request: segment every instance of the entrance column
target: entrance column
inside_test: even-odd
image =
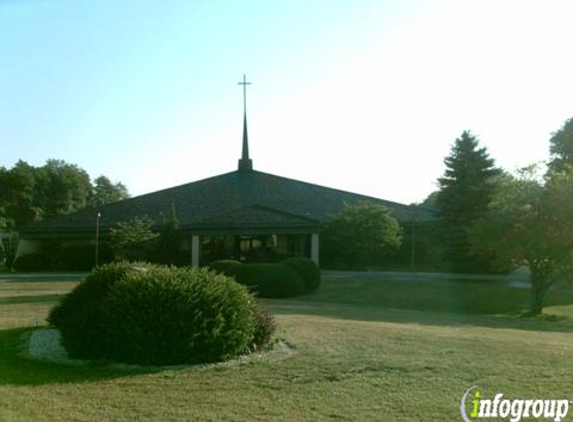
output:
[[[192,235],[191,244],[191,266],[196,269],[199,265],[200,246],[199,241],[199,235]]]
[[[312,233],[311,236],[311,260],[315,262],[318,266],[319,264],[319,234],[317,233]]]

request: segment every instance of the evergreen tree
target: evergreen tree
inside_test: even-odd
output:
[[[439,178],[439,190],[436,200],[436,204],[440,220],[440,228],[444,257],[444,261],[451,266],[451,270],[465,272],[485,271],[489,270],[487,259],[473,254],[470,249],[470,243],[467,230],[474,221],[485,214],[491,201],[495,186],[495,181],[502,172],[495,167],[494,159],[490,158],[485,148],[478,148],[479,140],[468,131],[464,131],[460,138],[456,139],[449,156],[444,159],[446,170],[443,177]]]

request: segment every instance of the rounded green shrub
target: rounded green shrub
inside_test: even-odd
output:
[[[240,269],[238,267],[242,265],[240,261],[229,259],[220,260],[214,261],[209,264],[209,268],[217,272],[230,276],[236,276]]]
[[[130,272],[122,279],[113,285],[104,303],[105,325],[112,359],[121,362],[143,364],[173,364],[210,362],[223,360],[248,350],[252,343],[254,332],[254,299],[247,289],[228,277],[205,269],[171,268],[154,268],[145,272]]]
[[[51,266],[51,262],[44,254],[38,253],[30,253],[28,254],[20,255],[14,260],[13,264],[13,268],[17,271],[24,272],[29,272],[50,270]]]
[[[262,263],[258,264],[244,264],[238,267],[235,276],[238,282],[247,286],[260,297],[267,298],[283,298],[297,296],[305,293],[305,287],[303,279],[296,271],[289,267],[281,264]]]
[[[104,302],[113,285],[123,278],[128,272],[148,270],[153,267],[149,264],[131,264],[124,262],[108,264],[98,267],[81,282],[52,309],[48,317],[48,322],[61,331],[63,344],[70,356],[76,358],[105,358],[109,357],[108,345],[109,341],[106,341],[107,329],[105,322]]]
[[[320,284],[321,279],[320,268],[315,262],[310,259],[301,257],[294,257],[283,260],[281,264],[288,266],[294,270],[303,278],[306,292],[313,292],[317,290]]]
[[[87,359],[107,359],[128,363],[160,365],[219,361],[246,351],[253,347],[259,348],[268,342],[273,330],[272,317],[258,310],[255,299],[246,287],[226,276],[207,269],[199,269],[164,267],[147,264],[112,263],[97,268],[55,307],[50,313],[48,321],[62,332],[63,344],[71,357]]]

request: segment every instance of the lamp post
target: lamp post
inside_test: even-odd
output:
[[[99,230],[101,214],[100,212],[97,212],[96,217],[96,223],[95,244],[95,265],[97,268],[99,261]]]

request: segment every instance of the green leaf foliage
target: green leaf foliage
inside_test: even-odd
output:
[[[305,286],[303,278],[296,271],[289,267],[278,263],[254,263],[250,264],[243,264],[237,267],[235,277],[238,282],[246,286],[259,297],[264,298],[284,298],[298,296],[305,293]]]
[[[247,289],[228,277],[205,269],[165,267],[143,264],[112,263],[99,267],[70,293],[50,313],[49,322],[61,330],[64,345],[71,356],[86,359],[110,359],[118,362],[161,365],[168,364],[197,363],[219,361],[247,351],[254,346],[263,347],[269,340],[274,330],[274,320],[263,308],[258,309],[254,299]]]
[[[305,290],[308,292],[313,292],[317,290],[320,284],[321,276],[320,269],[316,263],[310,259],[302,257],[295,257],[291,258],[287,258],[280,263],[289,267],[296,271],[303,279],[305,286]]]
[[[294,269],[287,265],[280,263],[264,263],[242,264],[238,261],[230,260],[219,260],[211,263],[210,266],[213,270],[234,278],[238,282],[246,286],[259,297],[264,298],[283,298],[292,297],[304,294],[306,291],[305,281],[302,275]]]
[[[69,164],[62,160],[48,160],[44,166],[37,171],[37,180],[39,184],[39,192],[41,200],[41,207],[45,217],[50,217],[70,213],[81,209],[87,206],[92,187],[90,182],[90,178],[86,171],[73,164]]]
[[[77,358],[109,358],[109,337],[105,323],[104,302],[113,285],[123,278],[127,273],[137,268],[148,269],[152,267],[148,264],[129,264],[125,262],[107,264],[97,268],[90,274],[71,292],[64,297],[59,304],[52,309],[48,317],[48,322],[59,329],[62,335],[64,345],[70,356]]]
[[[47,218],[71,213],[89,206],[97,206],[127,197],[127,189],[120,183],[114,185],[104,176],[97,178],[93,187],[86,171],[76,165],[60,160],[51,159],[46,162],[44,166],[36,167],[30,165],[21,159],[10,170],[0,166],[0,226],[11,227],[20,227]]]
[[[210,268],[215,271],[227,275],[235,277],[239,270],[240,269],[236,267],[243,265],[240,261],[228,259],[223,260],[212,261],[209,265]]]
[[[93,186],[89,200],[90,206],[97,207],[116,202],[128,198],[129,194],[127,188],[121,183],[112,183],[108,177],[101,175],[94,180]]]
[[[553,134],[550,140],[550,145],[551,161],[549,164],[549,168],[553,171],[561,171],[568,165],[573,165],[573,118],[569,118],[558,131]]]
[[[141,218],[137,217],[128,222],[121,222],[110,229],[110,244],[118,260],[139,261],[144,260],[148,260],[154,247],[154,241],[159,235],[152,230],[154,224],[153,220],[146,217]]]
[[[106,326],[110,339],[111,353],[113,360],[130,363],[159,364],[203,363],[223,360],[247,351],[254,337],[254,300],[246,288],[227,277],[204,269],[172,268],[156,268],[143,272],[131,272],[114,285],[105,303],[106,315]]]
[[[321,249],[323,258],[328,262],[336,261],[361,266],[377,265],[391,257],[398,251],[402,238],[402,232],[399,223],[391,214],[391,210],[383,206],[369,203],[361,203],[356,205],[346,205],[340,213],[329,217],[325,227],[321,234]]]
[[[470,236],[476,250],[494,253],[498,260],[504,261],[511,260],[515,266],[528,265],[531,272],[532,292],[531,312],[536,314],[542,311],[544,297],[551,286],[556,282],[573,282],[573,225],[570,220],[573,213],[573,169],[560,172],[554,172],[544,181],[540,181],[529,169],[514,177],[508,177],[498,186],[487,213],[481,218],[475,221],[470,230]]]

